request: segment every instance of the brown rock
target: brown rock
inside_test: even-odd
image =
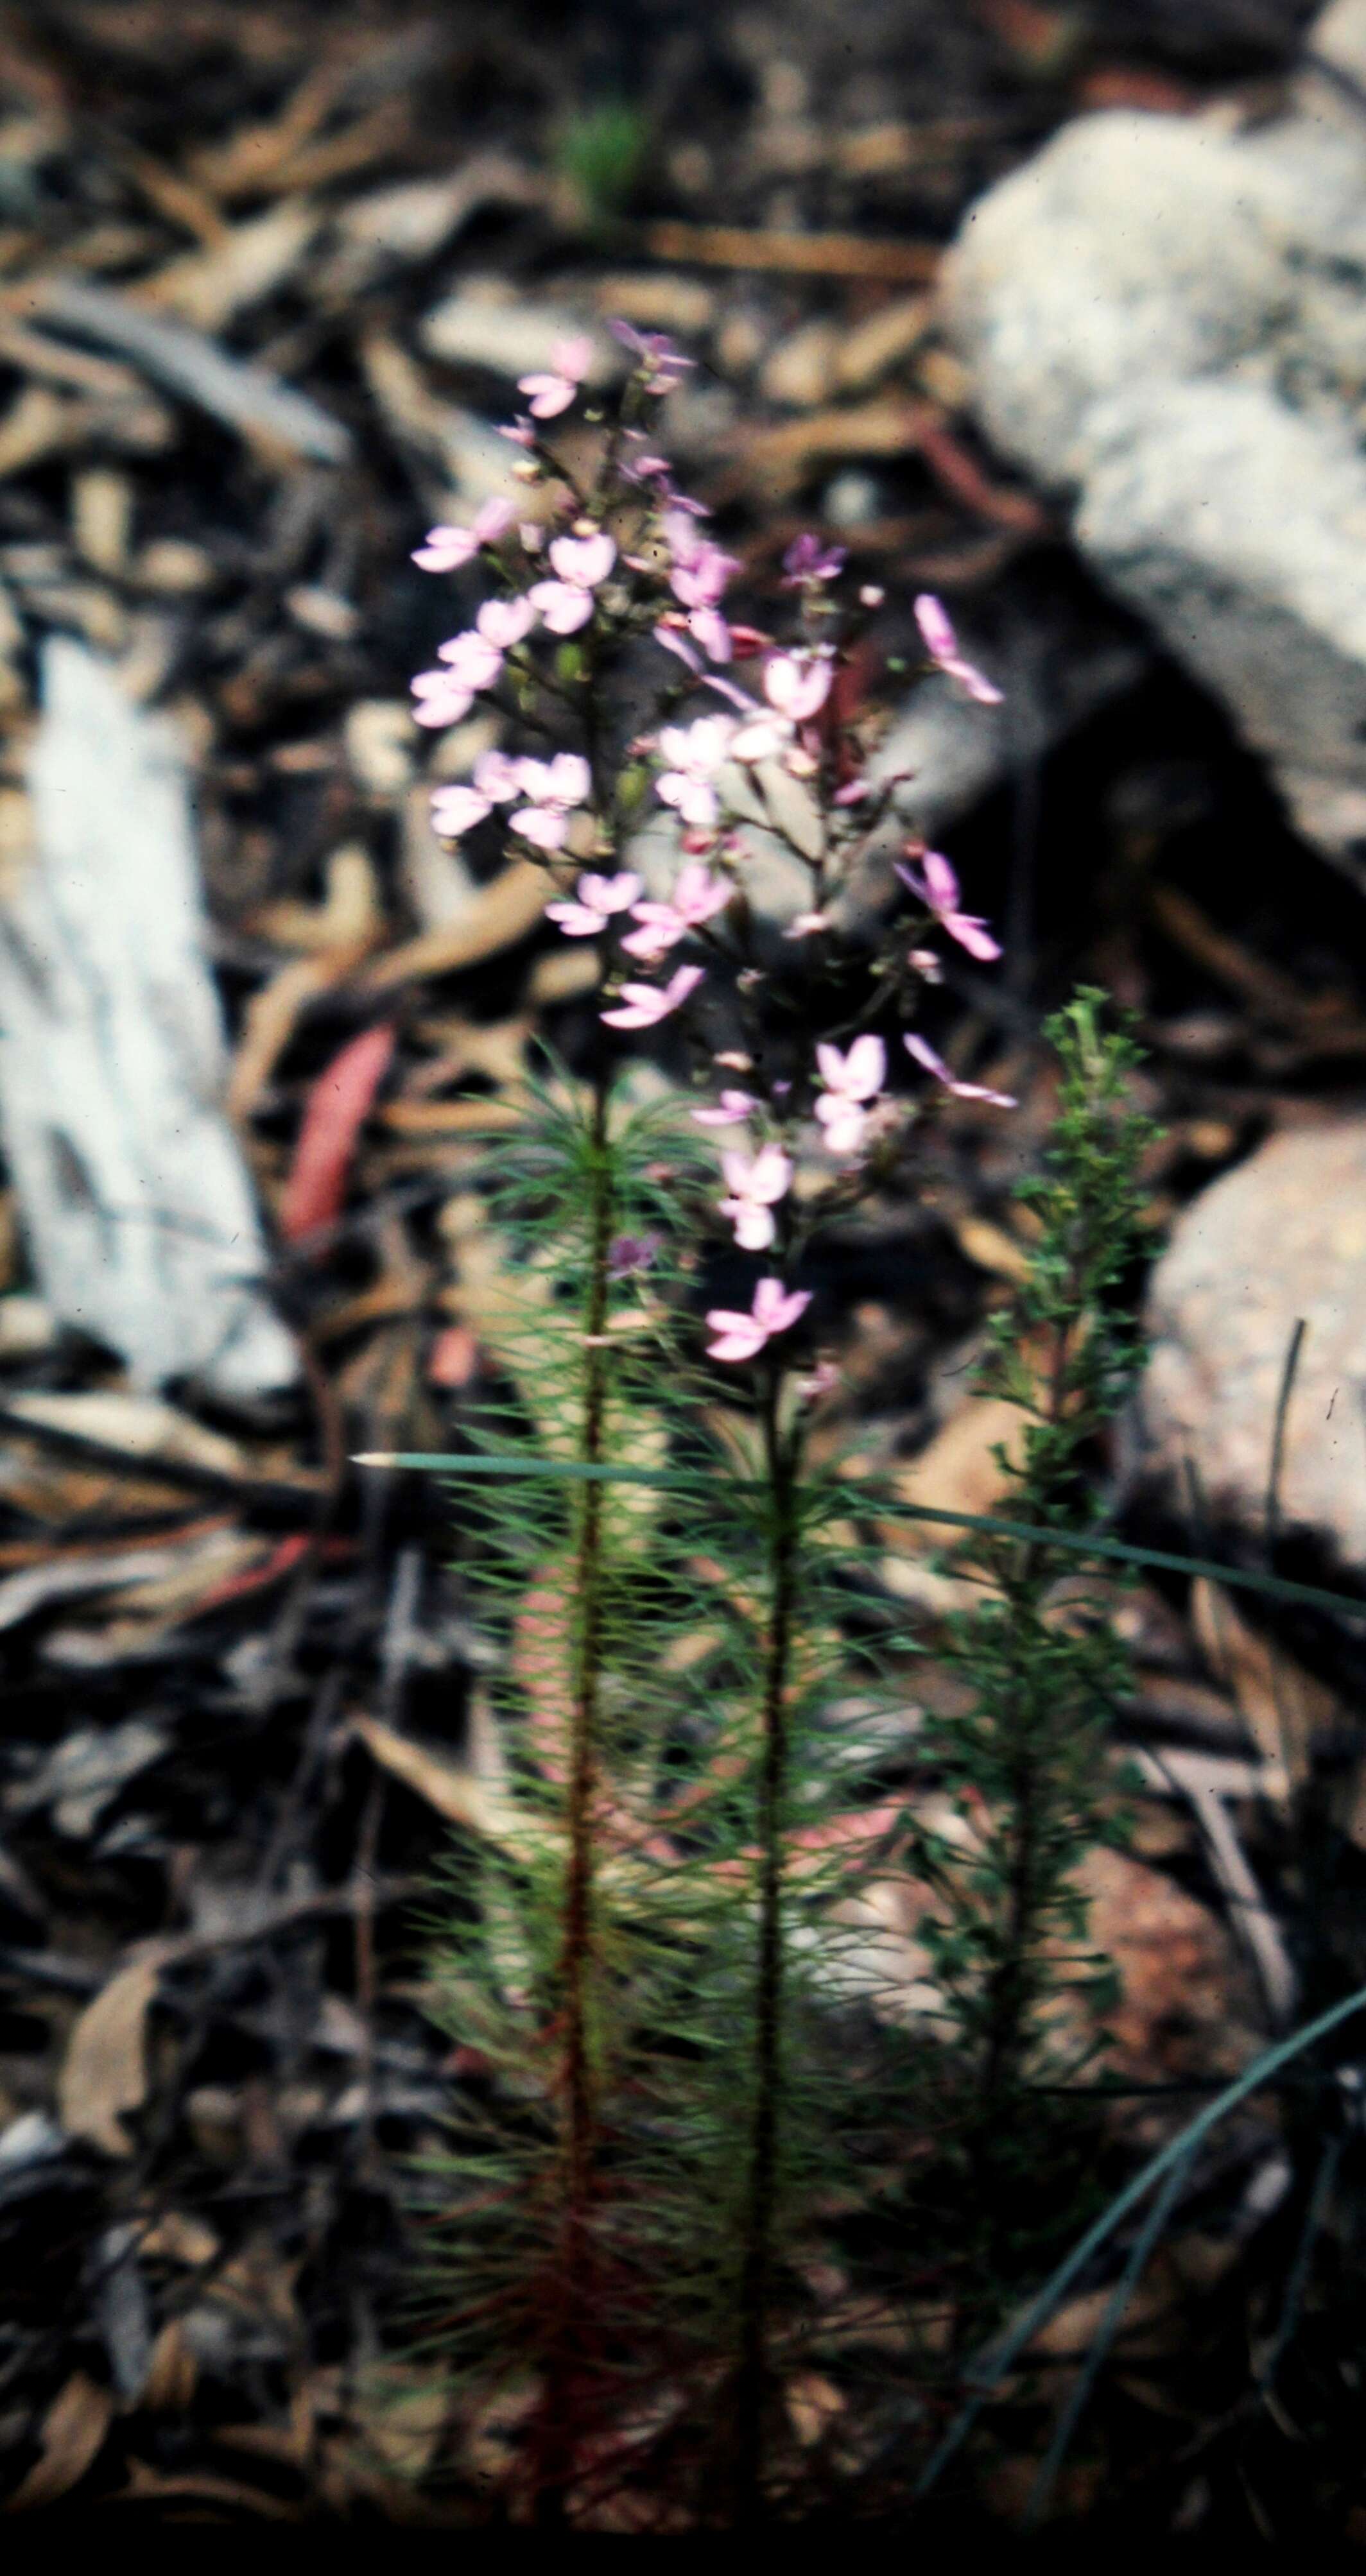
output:
[[[1366,1122],[1346,1122],[1277,1137],[1202,1194],[1181,1220],[1153,1278],[1148,1317],[1152,1353],[1135,1410],[1131,1481],[1189,1519],[1193,1480],[1209,1530],[1254,1559],[1263,1551],[1278,1399],[1296,1322],[1305,1324],[1287,1413],[1278,1490],[1280,1532],[1312,1540],[1332,1581],[1366,1575]],[[1206,1532],[1190,1530],[1198,1553]]]

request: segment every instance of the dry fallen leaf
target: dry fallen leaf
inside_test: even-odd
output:
[[[50,2406],[43,2421],[41,2454],[4,2506],[7,2513],[25,2512],[50,2504],[70,2492],[91,2467],[103,2444],[113,2418],[115,2401],[112,2392],[78,2371],[68,2380]]]
[[[351,1040],[319,1074],[311,1089],[279,1211],[280,1228],[285,1241],[298,1242],[339,1215],[357,1141],[393,1054],[396,1033],[392,1023],[380,1023]]]
[[[1336,1732],[1346,1714],[1335,1692],[1302,1667],[1275,1639],[1253,1626],[1224,1588],[1201,1576],[1191,1586],[1191,1610],[1195,1631],[1211,1673],[1229,1690],[1256,1746],[1286,1789],[1297,1790],[1307,1779],[1315,1747]]]
[[[297,959],[279,970],[248,1002],[227,1091],[226,1104],[229,1116],[239,1125],[251,1115],[310,1000],[345,978],[369,946],[369,940],[351,943]]]
[[[374,942],[382,927],[383,916],[373,865],[365,846],[351,841],[335,850],[325,864],[326,897],[321,905],[282,901],[266,905],[248,917],[246,928],[278,945],[315,954]]]
[[[136,2456],[127,2461],[127,2483],[119,2494],[118,2501],[183,2500],[227,2507],[258,2519],[291,2522],[301,2520],[303,2507],[242,2483],[196,2470],[180,2474],[166,2474]]]
[[[146,2022],[166,1953],[165,1944],[155,1943],[119,1970],[81,2013],[71,2032],[57,2087],[58,2113],[64,2130],[97,2146],[112,2157],[125,2158],[134,2151],[119,2115],[139,2108],[147,2089]]]
[[[154,1396],[129,1391],[92,1389],[69,1392],[27,1391],[8,1396],[5,1410],[23,1421],[90,1440],[139,1460],[204,1468],[226,1477],[245,1477],[251,1472],[244,1453],[235,1441],[200,1424],[193,1417]]]
[[[1024,1419],[1018,1407],[998,1398],[978,1398],[963,1405],[912,1462],[896,1471],[890,1482],[898,1501],[938,1511],[988,1515],[1001,1509],[1011,1486],[993,1452],[1002,1443],[1011,1457],[1019,1456]],[[953,1544],[956,1532],[944,1523],[890,1520],[879,1523],[879,1536],[889,1551],[880,1569],[888,1588],[935,1617],[979,1597],[980,1587],[954,1575],[938,1573],[923,1561]]]
[[[459,919],[426,932],[385,955],[372,966],[364,979],[367,989],[377,992],[417,978],[448,973],[481,961],[525,937],[542,916],[550,888],[546,872],[533,862],[517,859],[488,884]]]
[[[141,2410],[174,2414],[187,2412],[194,2397],[198,2376],[198,2363],[181,2319],[173,2316],[165,2322],[154,2340],[146,2377],[138,2400]]]
[[[495,1840],[525,1839],[528,1821],[499,1787],[377,1719],[362,1716],[353,1720],[354,1731],[383,1768],[410,1788],[440,1815]]]

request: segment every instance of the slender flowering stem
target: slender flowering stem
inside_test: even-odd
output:
[[[771,2382],[769,2350],[785,2049],[784,1845],[789,1795],[788,1711],[798,1575],[795,1460],[780,1427],[781,1365],[769,1365],[763,1405],[764,1456],[768,1482],[768,1598],[764,1646],[758,1791],[757,1937],[754,1964],[754,2066],[739,2296],[739,2350],[735,2397],[735,2521],[743,2528],[763,2519],[766,2420]]]

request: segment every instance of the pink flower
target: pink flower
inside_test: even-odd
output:
[[[655,332],[641,332],[624,320],[614,319],[608,324],[614,336],[637,356],[645,379],[645,389],[654,394],[662,395],[674,389],[694,362],[676,349],[666,335]]]
[[[785,718],[756,709],[754,719],[741,725],[733,739],[731,747],[732,757],[745,764],[759,763],[775,758],[791,742],[792,724]]]
[[[575,398],[581,383],[591,367],[594,353],[592,339],[586,335],[575,335],[558,341],[551,350],[551,372],[530,374],[518,380],[518,389],[528,396],[531,416],[542,419],[552,418],[566,410]]]
[[[699,531],[695,520],[685,512],[672,509],[665,513],[662,526],[671,555],[670,588],[683,606],[690,609],[715,607],[722,597],[732,574],[740,568],[739,558],[732,557]]]
[[[593,599],[590,591],[557,582],[545,582],[532,586],[529,596],[541,616],[548,631],[559,636],[569,636],[588,623],[593,611]]]
[[[967,915],[959,908],[960,890],[955,871],[944,855],[925,849],[921,861],[922,875],[918,878],[900,862],[894,862],[895,871],[912,892],[925,902],[942,929],[975,958],[984,962],[1001,957],[1001,948],[981,917]]]
[[[809,655],[792,653],[774,655],[766,665],[763,676],[764,691],[770,705],[779,715],[798,725],[814,716],[825,703],[832,683],[832,671],[828,661]]]
[[[793,1165],[781,1146],[771,1142],[762,1147],[752,1162],[739,1153],[726,1153],[722,1158],[722,1168],[730,1194],[720,1202],[721,1212],[733,1221],[737,1244],[748,1251],[768,1248],[777,1236],[773,1207],[787,1194],[793,1175]]]
[[[413,553],[411,558],[421,569],[438,572],[460,569],[471,561],[481,548],[496,541],[510,525],[515,514],[512,505],[503,499],[492,499],[483,505],[469,528],[441,524],[429,531],[423,547]]]
[[[705,969],[681,965],[664,988],[629,982],[621,987],[621,1007],[599,1014],[604,1024],[631,1029],[653,1027],[681,1006],[704,978]]]
[[[456,683],[473,694],[492,685],[502,671],[503,651],[485,635],[474,629],[465,631],[438,647],[438,659],[449,666]]]
[[[653,628],[653,639],[665,649],[676,655],[694,674],[700,676],[702,667],[701,660],[684,630],[684,621],[673,622],[667,617]]]
[[[743,1122],[759,1105],[756,1099],[744,1091],[728,1088],[721,1091],[718,1102],[711,1106],[695,1109],[690,1113],[694,1121],[705,1126],[721,1127]]]
[[[553,539],[549,549],[550,563],[562,581],[587,589],[595,588],[609,576],[616,559],[616,547],[612,538],[602,530],[581,536],[569,535]]]
[[[489,600],[480,609],[476,618],[476,629],[483,639],[502,654],[523,640],[535,622],[535,611],[528,597]]]
[[[473,701],[473,690],[463,684],[455,673],[445,670],[431,670],[417,674],[410,685],[413,695],[418,702],[412,710],[414,722],[429,728],[443,728],[459,723],[469,711]]]
[[[757,1283],[750,1313],[711,1309],[705,1320],[716,1338],[708,1346],[708,1356],[728,1362],[742,1362],[757,1356],[771,1337],[791,1329],[811,1302],[811,1292],[787,1292],[778,1279],[768,1276]]]
[[[809,531],[801,534],[790,544],[783,557],[784,587],[796,587],[806,583],[820,584],[835,577],[842,569],[847,559],[847,548],[828,542]]]
[[[700,717],[688,726],[664,726],[659,735],[659,748],[667,766],[655,783],[660,800],[676,809],[686,823],[711,828],[718,821],[718,805],[712,778],[727,756],[735,725],[729,717]]]
[[[688,629],[711,661],[727,665],[733,657],[733,639],[728,621],[718,608],[704,606],[691,611],[687,619]]]
[[[480,754],[474,765],[471,781],[436,789],[431,800],[432,825],[441,837],[457,838],[486,818],[496,804],[508,802],[518,793],[517,764],[498,751],[492,749]]]
[[[526,449],[535,447],[535,435],[528,421],[520,417],[511,424],[500,424],[496,433],[509,442]],[[517,474],[521,469],[515,466],[512,473]]]
[[[825,1089],[815,1102],[815,1115],[824,1130],[824,1141],[831,1152],[856,1153],[862,1144],[868,1116],[867,1104],[881,1092],[887,1073],[886,1049],[880,1037],[866,1033],[855,1040],[845,1055],[832,1044],[822,1043],[817,1046],[817,1062]]]
[[[809,911],[797,915],[782,935],[786,940],[798,941],[824,931],[830,926],[830,915],[824,911]]]
[[[712,876],[704,866],[692,863],[683,867],[667,901],[647,901],[634,904],[634,916],[642,927],[622,940],[623,949],[651,960],[663,955],[693,928],[700,927],[728,904],[734,891],[728,879]]]
[[[515,764],[518,783],[522,793],[537,802],[552,802],[571,807],[584,803],[591,792],[591,774],[587,760],[578,754],[560,751],[548,763],[524,757]]]
[[[580,755],[562,752],[547,763],[527,757],[515,763],[517,791],[529,801],[510,816],[511,827],[535,845],[549,852],[563,847],[567,834],[569,809],[582,805],[591,793],[591,775],[587,761]]]
[[[564,934],[573,937],[597,936],[608,927],[611,916],[628,909],[642,891],[642,879],[632,872],[622,872],[610,878],[591,873],[580,876],[576,890],[577,900],[556,902],[546,905],[546,917],[556,921]]]
[[[954,1077],[950,1069],[927,1041],[917,1035],[905,1034],[902,1041],[913,1058],[954,1096],[967,1099],[978,1099],[1004,1108],[1017,1106],[1015,1098],[975,1084],[963,1082]]]
[[[920,594],[914,602],[914,612],[923,642],[932,662],[948,676],[959,681],[969,695],[982,704],[991,705],[1002,703],[1002,692],[960,653],[953,626],[941,602],[932,594]]]
[[[614,540],[599,530],[585,537],[563,536],[551,542],[548,558],[558,579],[533,586],[528,596],[552,633],[571,634],[588,622],[593,610],[593,592],[609,576],[617,556]]]

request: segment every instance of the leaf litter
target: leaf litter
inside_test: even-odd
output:
[[[1003,584],[1019,619],[1073,578],[1045,513],[980,450],[927,290],[960,208],[1075,106],[1166,81],[1166,104],[1228,78],[1227,34],[1171,63],[1128,13],[1124,63],[1065,10],[922,10],[925,59],[826,61],[815,19],[789,39],[697,12],[682,76],[645,75],[660,150],[640,203],[604,223],[560,147],[533,15],[247,6],[62,1],[0,37],[15,113],[0,132],[0,698],[21,747],[37,719],[32,674],[45,643],[73,636],[168,727],[195,792],[205,960],[226,1007],[229,1117],[270,1246],[262,1285],[300,1356],[299,1383],[247,1401],[137,1381],[36,1295],[9,1179],[0,1229],[0,1613],[10,1698],[0,1808],[0,2228],[10,2273],[0,2325],[7,2510],[33,2513],[77,2495],[152,2519],[441,2521],[450,2508],[422,2482],[454,2452],[443,2399],[384,2354],[404,2297],[406,2161],[431,2141],[451,2074],[412,1977],[412,1905],[451,1832],[498,1838],[504,1810],[440,1500],[378,1479],[358,1495],[342,1464],[355,1449],[440,1448],[496,1345],[499,1248],[471,1218],[474,1135],[497,1125],[536,1034],[562,1044],[591,988],[591,962],[540,951],[540,873],[426,874],[398,827],[424,761],[402,708],[425,599],[403,567],[424,525],[509,487],[498,410],[564,323],[599,330],[606,311],[690,336],[709,382],[670,434],[764,595],[776,504],[916,586],[986,603]],[[1168,1140],[1151,1182],[1168,1215],[1221,1162],[1365,1057],[1366,1004],[1331,894],[1304,888],[1293,934],[1260,894],[1241,910],[1189,868],[1189,786],[1169,766],[1174,726],[1229,815],[1248,816],[1249,779],[1198,712],[1137,686],[1076,754],[1030,755],[1007,828],[988,802],[964,827],[988,880],[1009,845],[1020,941],[1042,987],[1087,971],[1139,1009]],[[1136,1851],[1098,1859],[1097,1919],[1122,1968],[1118,2063],[1152,2097],[1129,2115],[1145,2147],[1171,2133],[1162,2089],[1223,2075],[1287,1996],[1274,1820],[1326,1760],[1342,1832],[1363,1841],[1350,1680],[1301,1666],[1209,1587],[1191,1603],[1134,1595],[1140,1698],[1123,1731],[1148,1765]],[[1009,1147],[954,1109],[920,1208],[875,1208],[848,1271],[826,1283],[846,1344],[840,1438],[939,1508],[992,1507],[996,1426],[957,1404],[976,1336],[1016,1257],[1008,1190],[1051,1110],[1027,1010],[963,990],[957,1011],[985,1010],[1025,1108]],[[886,1533],[886,1587],[921,1603],[930,1647],[955,1583],[901,1522]],[[0,750],[0,855],[21,873],[32,842],[25,760]],[[890,1874],[867,1939],[901,1946],[913,1998],[921,1890]],[[562,41],[555,86],[587,99],[607,0]],[[1206,2291],[1165,2275],[1139,2311],[1178,2343]],[[787,2395],[803,2443],[839,2419],[841,2392],[809,2373]],[[466,2459],[508,2460],[515,2410],[462,2431]],[[1234,2180],[1279,2151],[1264,2115],[1235,2144]],[[1118,852],[1119,909],[1094,892],[1094,836]],[[1035,897],[1031,836],[1053,829],[1055,891]],[[387,1627],[396,1562],[418,1569],[402,1631]],[[907,1699],[953,1688],[928,1653]],[[1206,2232],[1206,2280],[1240,2238]],[[455,2518],[483,2511],[476,2473]]]

